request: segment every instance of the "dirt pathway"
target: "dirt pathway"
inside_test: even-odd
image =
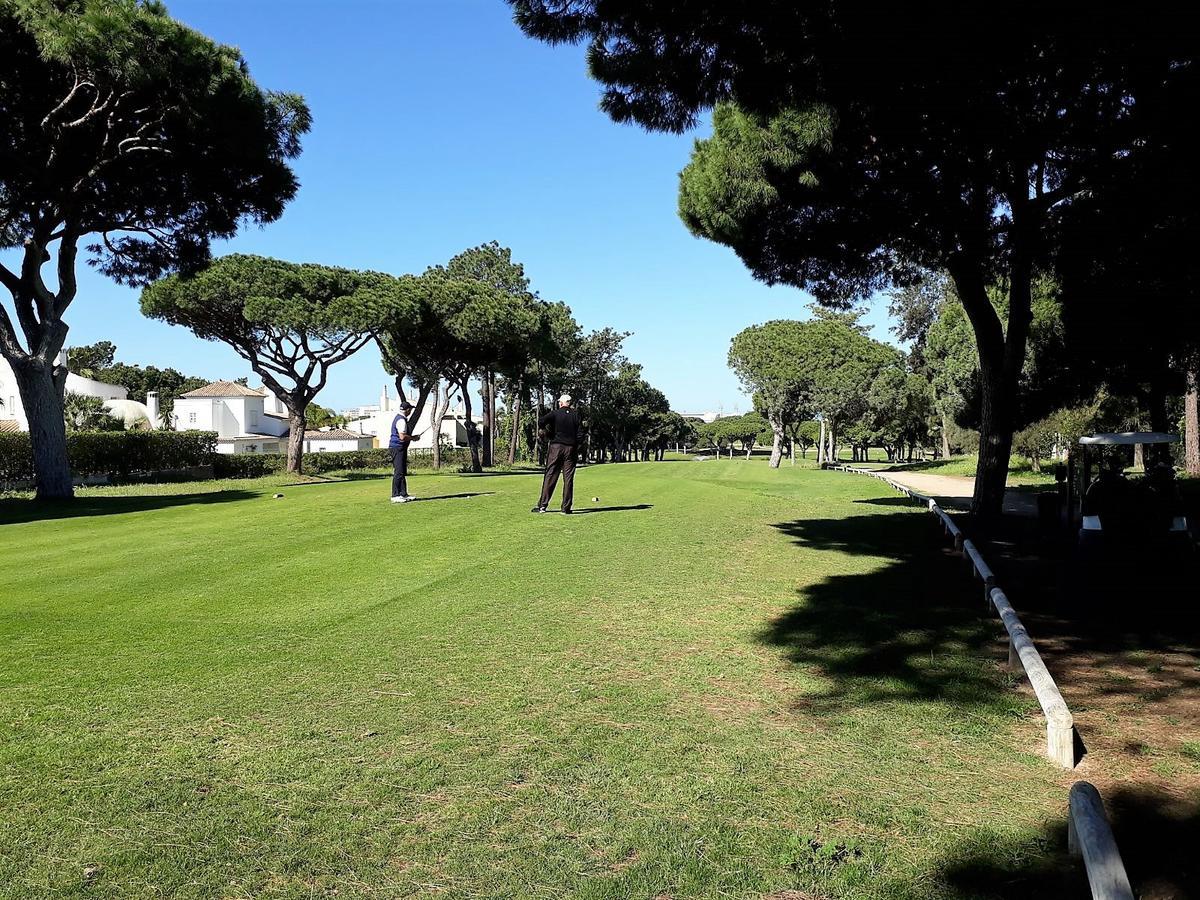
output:
[[[945,509],[957,511],[969,508],[974,486],[974,477],[969,477],[898,471],[887,471],[887,476],[892,480],[922,494],[932,497]],[[1037,515],[1037,502],[1034,495],[1010,489],[1006,492],[1003,509],[1008,514],[1033,517]]]

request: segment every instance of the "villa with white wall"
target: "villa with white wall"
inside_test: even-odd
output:
[[[448,410],[439,427],[434,427],[433,419],[435,414],[431,397],[423,409],[421,417],[409,425],[414,436],[409,449],[432,449],[436,435],[440,433],[442,437],[442,446],[456,447],[468,447],[467,422],[464,406],[460,400]],[[399,400],[390,398],[386,384],[382,390],[378,406],[360,407],[369,410],[369,414],[347,423],[344,429],[365,436],[374,436],[378,442],[377,446],[386,447],[389,439],[391,424],[399,409]],[[477,425],[481,424],[480,417],[473,417]]]
[[[252,388],[236,382],[218,381],[184,394],[174,401],[172,421],[174,431],[200,430],[217,432],[217,451],[224,454],[251,453],[286,453],[289,433],[288,414],[281,401],[267,388]],[[373,438],[341,429],[305,430],[303,442],[303,452],[321,452],[368,449],[373,445]],[[158,398],[150,393],[147,404],[157,417]]]
[[[15,376],[8,362],[0,356],[0,432],[28,431],[28,420],[19,392]],[[65,388],[66,393],[98,398],[106,402],[110,409],[133,402],[127,400],[128,389],[123,386],[110,384],[81,377],[68,371]],[[114,401],[122,401],[121,405]]]

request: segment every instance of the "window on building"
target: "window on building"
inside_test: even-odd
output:
[[[259,423],[259,416],[257,411],[251,411],[249,414],[249,425],[252,427],[257,427]]]
[[[196,424],[197,420],[197,412],[190,412],[188,418],[189,424]]]

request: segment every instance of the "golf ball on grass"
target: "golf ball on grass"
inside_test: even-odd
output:
[[[598,497],[593,497],[592,500],[594,502],[599,502],[600,498]]]

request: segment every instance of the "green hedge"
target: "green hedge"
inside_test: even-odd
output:
[[[76,432],[67,434],[68,450],[72,472],[74,476],[107,475],[126,477],[138,473],[184,468],[212,464],[216,478],[254,478],[286,471],[286,454],[217,454],[215,433],[198,431],[119,431],[115,432]],[[303,454],[303,468],[306,473],[319,474],[333,471],[390,468],[391,462],[387,448],[355,451],[341,451]],[[0,481],[24,481],[34,478],[31,444],[28,433],[0,434]],[[469,463],[468,450],[455,450],[442,453],[443,467],[453,469]],[[409,457],[410,470],[431,469],[433,460],[429,453],[411,453]]]
[[[303,454],[302,469],[307,474],[320,474],[336,471],[391,468],[391,459],[386,447],[355,451],[334,451]],[[286,454],[217,454],[213,460],[215,477],[228,478],[254,478],[286,471]],[[442,451],[442,464],[444,468],[458,468],[469,463],[469,450]],[[409,453],[409,470],[432,469],[432,456],[428,453]]]
[[[74,432],[67,435],[68,456],[74,476],[102,475],[128,476],[134,473],[185,468],[209,464],[215,454],[216,436],[213,432],[191,431],[120,431],[116,432]],[[34,477],[32,450],[28,433],[0,434],[0,480],[11,481],[29,480]]]

